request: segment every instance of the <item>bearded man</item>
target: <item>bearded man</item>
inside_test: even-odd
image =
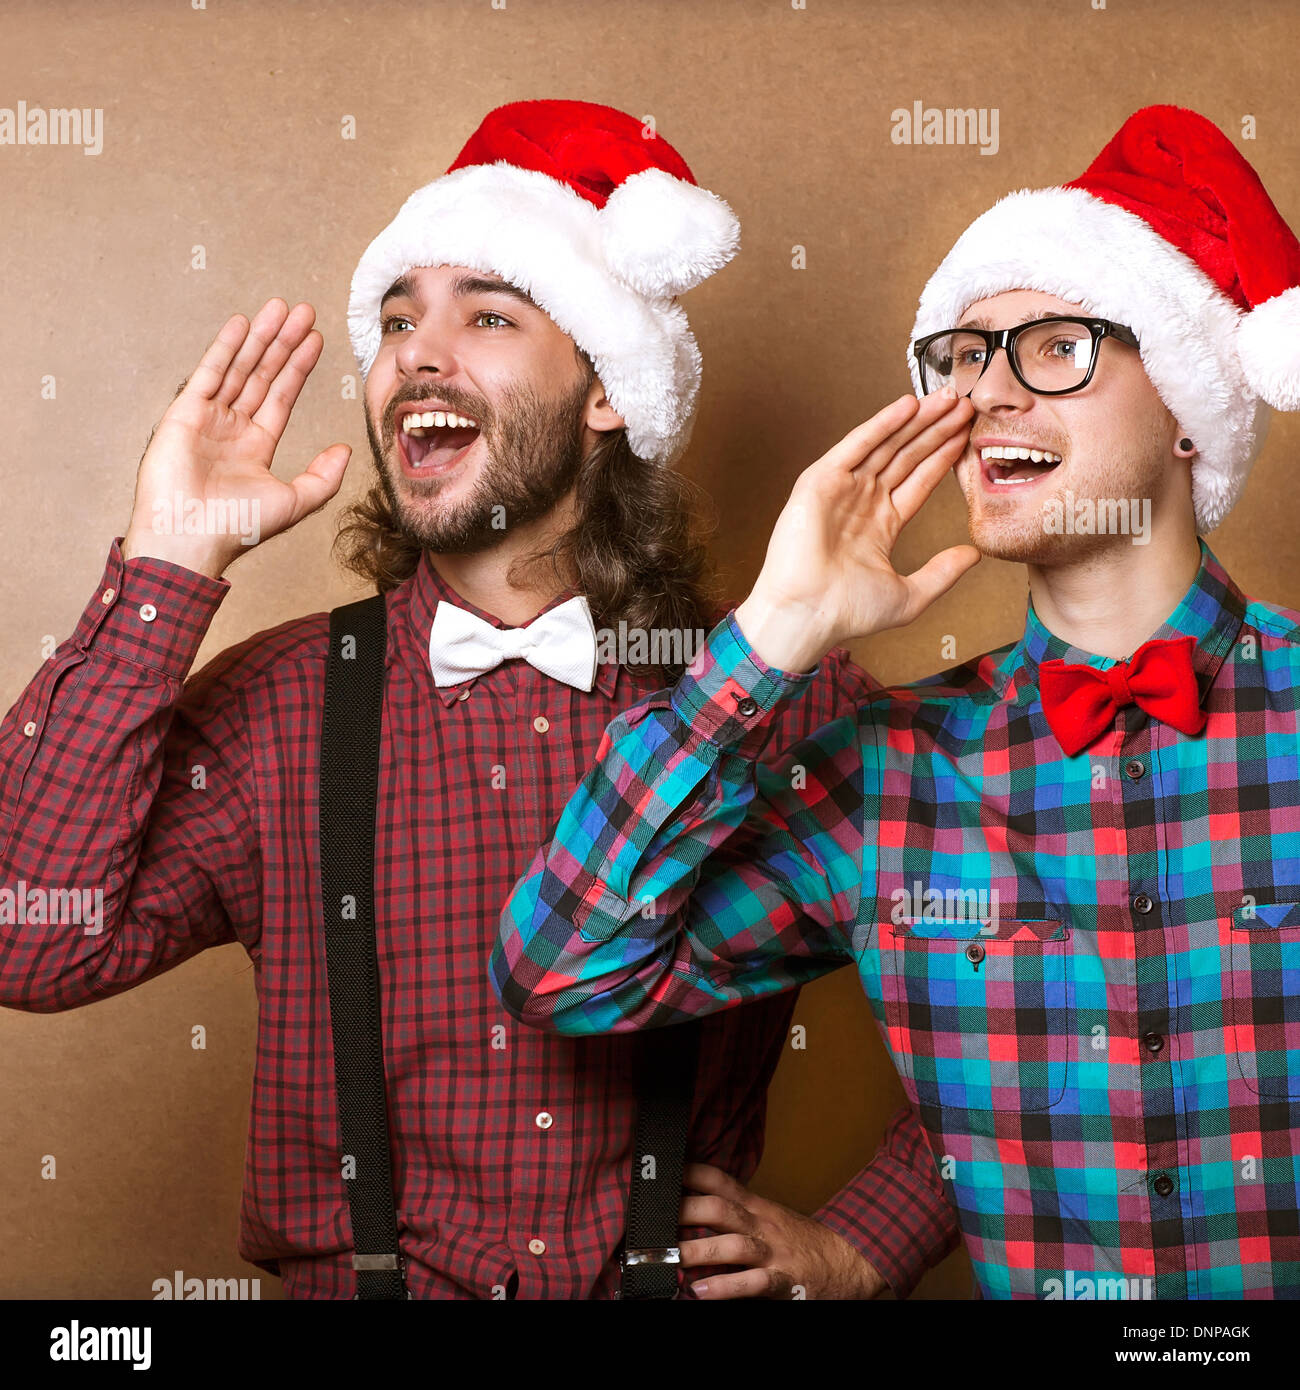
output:
[[[255,964],[260,1018],[238,1251],[282,1279],[289,1297],[591,1298],[671,1294],[682,1267],[740,1266],[717,1279],[722,1295],[803,1290],[809,1297],[907,1291],[897,1252],[936,1261],[955,1242],[955,1226],[910,1109],[891,1124],[880,1156],[814,1221],[743,1192],[761,1154],[766,1089],[788,1034],[793,995],[711,1019],[699,1032],[685,1155],[695,1193],[678,1213],[682,1186],[667,1173],[670,1238],[625,1250],[631,1184],[645,1177],[634,1147],[648,1071],[633,1039],[551,1039],[503,1012],[483,973],[500,907],[615,714],[681,673],[717,615],[687,483],[671,467],[685,449],[697,403],[701,356],[676,297],[725,264],[738,247],[737,220],[662,137],[622,112],[589,103],[535,100],[493,110],[444,176],[415,192],[359,260],[348,308],[376,477],[338,537],[346,561],[380,591],[386,643],[371,760],[358,768],[372,779],[375,1061],[378,1138],[363,1158],[349,1146],[353,1035],[369,1025],[331,998],[350,978],[321,929],[328,856],[317,837],[340,810],[323,792],[322,716],[335,656],[349,663],[325,613],[252,635],[185,680],[246,538],[217,527],[156,529],[157,502],[236,503],[266,541],[327,502],[339,488],[349,450],[334,444],[288,483],[269,472],[274,450],[323,344],[310,305],[277,301],[226,324],[160,423],[141,463],[134,514],[76,628],[20,697],[0,732],[5,879],[104,886],[105,916],[97,936],[9,924],[0,929],[0,1000],[37,1013],[74,1007],[136,986],[211,946],[240,942]],[[839,651],[812,694],[775,733],[773,753],[860,703],[873,683]],[[718,1250],[717,1239],[743,1225],[746,1248]]]

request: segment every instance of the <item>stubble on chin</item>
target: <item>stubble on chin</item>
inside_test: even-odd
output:
[[[474,554],[492,550],[505,541],[508,527],[529,523],[546,514],[571,487],[581,466],[580,411],[588,388],[584,381],[571,395],[550,402],[524,391],[507,391],[498,411],[493,411],[474,447],[484,446],[478,473],[461,500],[451,505],[439,505],[438,495],[453,486],[457,477],[446,475],[408,481],[401,467],[395,432],[385,428],[383,442],[376,434],[367,409],[366,424],[374,465],[392,517],[399,529],[425,549],[437,554]],[[476,418],[488,417],[488,411],[465,409]]]
[[[968,532],[972,543],[986,556],[1010,562],[1049,566],[1073,564],[1122,544],[1132,544],[1128,534],[1047,530],[1045,504],[1055,501],[1062,510],[1086,500],[1097,502],[1110,498],[1151,499],[1154,507],[1158,491],[1160,465],[1153,462],[1136,468],[1108,458],[1089,464],[1086,477],[1081,480],[1069,473],[1053,481],[1051,491],[1043,491],[1033,500],[1008,498],[1006,502],[985,496],[979,478],[973,472],[959,479],[966,500]],[[1152,459],[1158,440],[1153,438]]]

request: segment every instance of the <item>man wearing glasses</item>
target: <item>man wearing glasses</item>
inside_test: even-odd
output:
[[[968,228],[923,291],[910,358],[918,391],[861,425],[798,479],[752,594],[711,633],[703,658],[677,684],[612,723],[600,758],[507,905],[491,970],[506,1007],[524,1021],[571,1035],[663,1026],[792,987],[852,961],[928,1139],[986,1298],[1300,1298],[1300,615],[1244,597],[1201,538],[1234,504],[1260,443],[1268,408],[1300,409],[1300,244],[1231,142],[1202,116],[1162,106],[1133,115],[1082,178],[1064,187],[1011,194]],[[1021,640],[910,686],[883,691],[767,769],[754,761],[774,713],[799,696],[833,644],[911,622],[983,554],[1026,563],[1031,597]],[[901,577],[888,559],[898,534],[953,465],[967,501],[971,539]],[[1133,497],[1151,503],[1148,544],[1110,523]],[[1093,504],[1091,529],[1048,525],[1067,491]]]

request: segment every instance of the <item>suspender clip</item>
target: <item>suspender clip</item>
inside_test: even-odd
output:
[[[654,1264],[681,1265],[680,1247],[658,1247],[656,1248],[638,1248],[624,1249],[620,1254],[620,1267],[625,1270],[633,1266]]]

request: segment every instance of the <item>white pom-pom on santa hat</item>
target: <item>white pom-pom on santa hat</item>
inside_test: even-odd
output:
[[[632,288],[649,297],[671,297],[687,291],[721,268],[734,256],[739,246],[740,225],[728,204],[715,194],[677,178],[661,168],[649,168],[624,180],[610,195],[599,217],[604,255],[610,269]]]
[[[1243,316],[1238,331],[1238,349],[1247,381],[1263,400],[1276,409],[1284,411],[1300,411],[1300,287],[1292,287],[1256,306]]]

